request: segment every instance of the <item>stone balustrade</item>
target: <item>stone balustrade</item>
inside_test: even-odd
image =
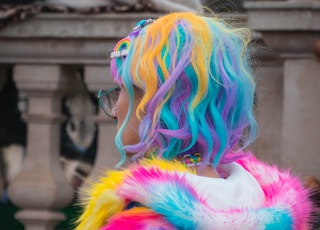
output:
[[[320,159],[319,155],[320,143],[320,124],[319,120],[320,114],[319,100],[320,96],[320,80],[319,76],[320,68],[320,64],[315,58],[313,54],[313,49],[316,41],[320,39],[320,1],[292,0],[290,1],[268,1],[246,2],[245,6],[248,13],[248,26],[254,30],[262,34],[265,44],[273,50],[281,57],[283,64],[283,76],[282,97],[274,101],[276,103],[282,103],[281,112],[281,133],[274,132],[274,135],[280,136],[279,157],[279,163],[290,167],[297,173],[304,175],[312,175],[320,178]],[[270,114],[270,123],[274,119],[274,115]],[[273,110],[276,115],[279,111]]]
[[[22,209],[16,214],[16,218],[24,224],[26,229],[39,230],[49,230],[54,229],[54,225],[65,217],[58,210],[72,201],[74,194],[64,177],[59,160],[60,123],[65,119],[61,112],[61,98],[68,93],[69,86],[73,84],[75,67],[83,69],[83,81],[89,91],[94,93],[101,88],[108,88],[113,84],[109,75],[109,54],[117,40],[127,35],[133,27],[135,22],[141,19],[159,16],[155,14],[136,13],[132,14],[84,15],[56,14],[40,14],[33,18],[18,24],[12,25],[0,32],[0,69],[4,66],[12,66],[14,70],[13,74],[17,88],[28,97],[28,108],[24,116],[28,126],[26,154],[23,166],[19,174],[11,183],[9,189],[10,200]],[[278,54],[267,49],[257,49],[255,54],[257,58],[259,68],[256,72],[258,87],[257,103],[256,101],[258,121],[261,125],[261,134],[253,148],[258,157],[274,162],[281,163],[286,157],[291,156],[296,166],[303,173],[313,173],[319,177],[320,173],[318,168],[313,167],[313,161],[309,159],[302,163],[300,159],[306,157],[315,156],[307,149],[320,147],[318,142],[308,140],[310,133],[315,137],[320,137],[316,132],[301,126],[298,119],[307,119],[298,114],[306,114],[305,110],[310,108],[313,114],[320,114],[316,107],[298,105],[298,111],[291,111],[294,104],[293,99],[298,101],[311,99],[314,106],[314,99],[310,96],[289,98],[293,86],[285,84],[288,79],[295,78],[298,82],[303,70],[317,71],[309,78],[310,82],[301,89],[308,91],[306,87],[315,88],[318,83],[315,73],[319,72],[315,63],[295,62],[287,62],[283,70],[283,60],[278,58]],[[94,165],[88,179],[95,180],[106,168],[112,168],[119,159],[114,143],[115,125],[100,109],[94,118],[97,125],[98,131],[97,151]],[[298,157],[301,152],[290,153],[297,138],[299,143],[306,141],[311,147],[305,149],[304,153],[309,154]],[[255,5],[248,4],[249,20],[251,20]],[[245,23],[246,16],[236,14],[232,20],[238,17]],[[283,144],[289,142],[290,149],[283,150]],[[290,113],[297,113],[295,118],[288,121]],[[302,135],[298,129],[306,130],[307,135]],[[285,72],[296,65],[294,72]],[[289,128],[298,124],[294,130]]]
[[[60,146],[60,125],[64,118],[61,112],[61,98],[66,95],[74,83],[75,67],[81,68],[83,73],[83,81],[90,92],[96,93],[98,89],[111,87],[112,83],[109,73],[109,55],[116,41],[128,34],[134,26],[136,22],[145,18],[158,17],[154,15],[140,13],[120,15],[115,14],[95,15],[40,14],[31,19],[8,27],[0,32],[0,61],[1,67],[12,66],[14,80],[19,91],[27,95],[28,101],[27,110],[23,117],[27,123],[27,139],[26,156],[21,171],[9,185],[9,196],[12,202],[22,209],[16,215],[17,219],[22,222],[27,230],[51,230],[59,222],[66,217],[58,210],[72,202],[74,193],[66,180],[59,162]],[[119,158],[114,144],[115,126],[100,110],[95,119],[98,129],[98,140],[96,157],[94,167],[87,179],[90,181],[98,178],[105,169],[113,167]]]

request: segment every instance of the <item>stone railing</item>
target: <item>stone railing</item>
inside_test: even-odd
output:
[[[156,17],[156,15],[141,14],[118,14],[96,15],[40,14],[33,18],[7,28],[0,32],[0,63],[2,67],[12,66],[14,80],[19,91],[26,95],[28,100],[27,110],[23,117],[27,123],[27,139],[26,156],[21,171],[9,185],[9,196],[12,202],[22,209],[16,215],[17,219],[23,223],[28,230],[53,229],[55,224],[61,221],[65,217],[57,210],[68,205],[73,199],[74,193],[65,178],[59,161],[60,149],[60,124],[65,118],[61,112],[61,98],[68,93],[69,88],[74,84],[76,67],[83,68],[83,80],[88,90],[95,94],[100,88],[108,88],[113,84],[109,75],[109,55],[116,41],[125,36],[129,33],[137,21],[145,18]],[[114,123],[99,111],[95,118],[98,130],[98,139],[97,150],[94,167],[87,180],[94,180],[107,168],[112,168],[118,161],[119,157],[113,143],[115,132]]]
[[[73,84],[75,73],[75,67],[83,68],[83,80],[90,92],[96,93],[99,88],[108,88],[113,84],[109,75],[109,53],[118,39],[126,36],[133,27],[135,22],[143,18],[156,17],[158,15],[140,14],[75,15],[61,14],[41,14],[27,21],[9,27],[0,32],[0,66],[12,66],[14,78],[18,90],[26,95],[28,99],[28,108],[24,116],[27,123],[27,140],[26,157],[21,170],[17,177],[10,183],[9,190],[10,200],[22,209],[15,215],[17,219],[23,223],[28,230],[45,230],[53,229],[55,224],[62,220],[65,216],[57,210],[67,205],[72,201],[74,193],[64,177],[59,160],[60,123],[65,119],[61,111],[61,98],[68,93],[69,87]],[[315,161],[319,165],[319,156],[316,160],[309,157],[315,157],[313,150],[319,149],[319,141],[314,141],[319,135],[314,129],[320,130],[317,121],[319,115],[319,108],[315,102],[320,92],[314,88],[319,85],[319,80],[316,76],[320,69],[312,62],[285,62],[285,81],[283,86],[283,61],[269,49],[257,49],[256,55],[260,69],[256,73],[258,86],[257,109],[258,120],[261,125],[261,134],[253,148],[256,154],[262,158],[273,162],[282,163],[289,156],[293,161],[295,167],[304,174],[313,174],[320,177],[319,167],[314,167]],[[113,167],[119,158],[113,143],[115,128],[112,122],[100,110],[94,118],[98,128],[97,154],[94,165],[88,179],[93,180],[97,178],[104,169]],[[312,93],[306,85],[298,89],[304,97],[290,97],[294,86],[290,85],[290,80],[298,80],[299,76],[304,76],[301,71],[308,71],[309,78],[302,84],[307,84],[312,89]],[[255,29],[256,24],[252,24],[250,16],[254,18],[253,22],[259,23],[253,12],[258,9],[257,2],[247,6],[249,10],[249,24]],[[295,152],[293,143],[305,143],[310,147]],[[299,119],[312,119],[304,127]],[[312,111],[310,117],[303,117],[307,109]],[[282,154],[283,146],[289,142],[289,138],[293,139],[288,146]],[[307,101],[311,100],[311,104],[303,105],[300,100]],[[264,35],[264,31],[259,27],[256,29]],[[299,105],[294,104],[293,99],[299,101]],[[287,71],[295,66],[294,72]],[[289,115],[294,114],[294,119]]]

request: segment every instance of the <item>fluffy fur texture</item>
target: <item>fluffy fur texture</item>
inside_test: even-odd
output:
[[[134,230],[134,229],[138,230],[142,229],[142,230],[146,229],[163,230],[172,230],[176,228],[167,221],[164,217],[157,213],[147,208],[143,207],[136,207],[129,210],[126,210],[113,216],[105,227],[100,230],[115,230],[119,229],[120,230],[128,229]]]
[[[304,182],[306,189],[307,187],[310,192],[309,193],[309,197],[312,202],[314,207],[313,210],[312,216],[313,218],[312,222],[313,228],[311,229],[320,229],[320,180],[319,180],[316,178],[311,176],[304,178]]]
[[[204,164],[211,163],[214,167],[225,160],[224,155],[236,147],[249,145],[255,137],[257,128],[252,109],[255,86],[249,67],[249,56],[248,45],[251,35],[249,30],[244,28],[234,28],[226,24],[223,20],[213,17],[203,17],[187,12],[181,13],[171,13],[156,20],[152,23],[132,32],[128,37],[130,44],[127,56],[111,59],[111,70],[114,81],[126,90],[130,96],[130,102],[129,111],[125,121],[120,128],[116,137],[116,144],[122,156],[121,164],[125,161],[126,151],[136,153],[135,158],[142,157],[147,151],[151,150],[160,157],[170,160],[176,158],[178,154],[199,152],[203,153]],[[130,146],[122,146],[122,134],[133,112],[142,119],[139,129],[140,142]],[[136,88],[143,92],[143,96],[136,110],[133,105]]]
[[[280,171],[275,167],[267,166],[250,155],[238,162],[257,180],[265,194],[265,198],[260,208],[240,207],[236,209],[220,210],[208,205],[205,198],[197,190],[189,184],[185,177],[189,173],[194,173],[180,164],[157,159],[142,161],[141,165],[137,165],[125,171],[111,173],[99,183],[94,186],[90,194],[91,198],[86,205],[86,209],[79,221],[80,223],[77,230],[97,230],[104,226],[103,230],[114,229],[200,229],[261,229],[302,230],[309,229],[310,215],[312,210],[307,191],[298,179],[286,171]],[[126,205],[132,201],[140,202],[144,206],[125,210]]]

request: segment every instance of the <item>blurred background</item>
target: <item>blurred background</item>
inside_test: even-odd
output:
[[[22,229],[33,230],[74,229],[74,219],[81,213],[76,201],[84,196],[83,191],[89,182],[98,178],[106,170],[114,167],[119,157],[113,141],[115,133],[115,124],[98,108],[96,94],[99,89],[112,87],[109,69],[109,55],[116,41],[128,34],[138,20],[149,18],[155,18],[172,11],[200,11],[204,14],[217,15],[224,18],[235,26],[249,27],[252,31],[252,66],[257,84],[255,103],[255,110],[260,129],[259,137],[249,150],[253,151],[258,158],[281,167],[290,167],[292,171],[302,178],[320,178],[320,108],[319,104],[320,90],[320,0],[265,1],[227,0],[162,0],[46,0],[40,1],[24,0],[0,0],[0,229],[18,230]]]

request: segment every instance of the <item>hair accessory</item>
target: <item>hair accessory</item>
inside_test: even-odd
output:
[[[111,59],[119,57],[127,56],[128,52],[128,50],[123,50],[121,51],[117,51],[111,52],[110,57]]]
[[[186,154],[182,156],[179,158],[182,163],[184,164],[188,167],[199,166],[201,164],[202,160],[202,156],[201,155],[203,154],[199,153],[196,153],[192,154]]]
[[[111,52],[110,57],[111,59],[120,57],[124,57],[128,55],[128,53],[130,45],[130,41],[129,37],[128,37],[121,39],[116,45],[113,52]],[[149,19],[145,19],[138,22],[133,29],[133,31],[131,34],[132,36],[134,33],[136,37],[138,35],[140,30],[147,25],[155,21],[155,19],[151,19],[151,18]]]
[[[111,52],[110,57],[111,59],[119,57],[127,56],[130,45],[130,39],[127,37],[126,37],[117,42],[117,44],[116,44],[113,52]]]
[[[155,21],[155,19],[150,18],[148,19],[140,20],[133,29],[133,31],[139,30],[143,28],[145,26]]]

